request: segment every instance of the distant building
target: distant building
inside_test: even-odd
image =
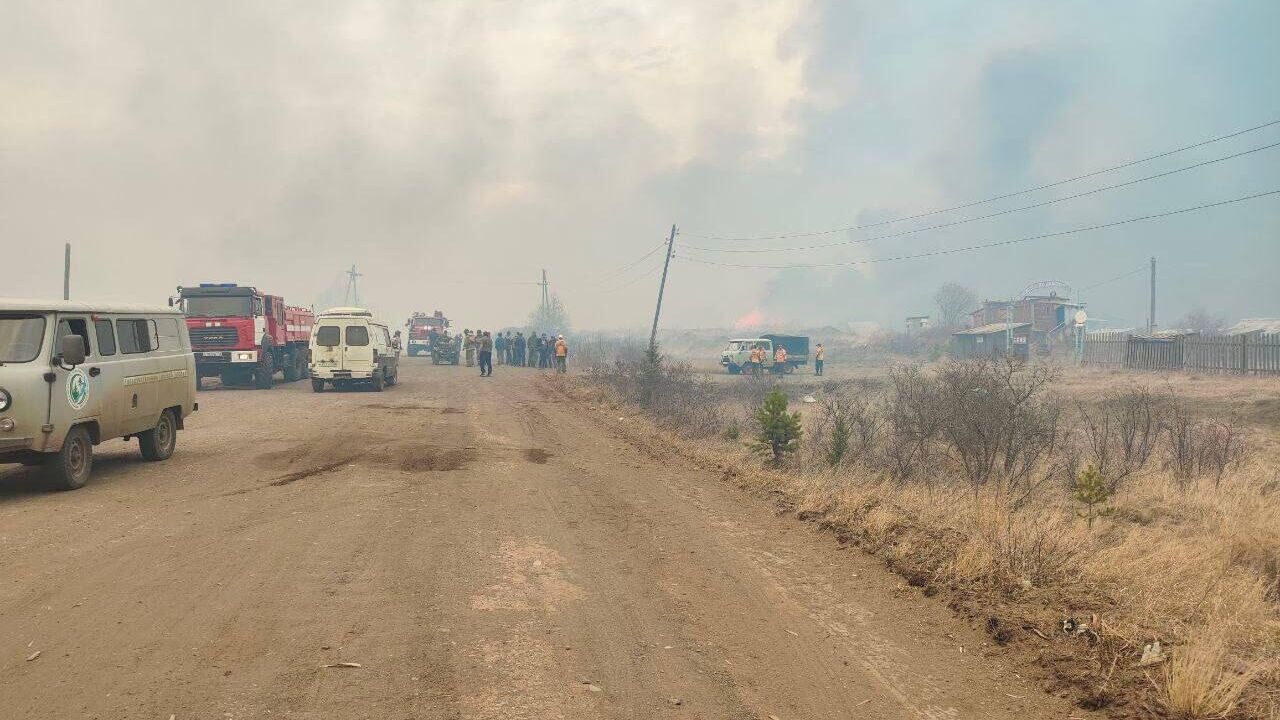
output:
[[[981,306],[970,314],[970,323],[973,328],[996,323],[1029,323],[1033,332],[1046,338],[1070,332],[1075,313],[1083,308],[1083,304],[1058,296],[1055,292],[1047,295],[1030,295],[1017,300],[985,300]],[[1012,318],[1008,317],[1012,308]]]
[[[1280,318],[1245,318],[1223,331],[1226,335],[1247,335],[1280,334]]]
[[[906,328],[908,332],[924,330],[930,328],[930,316],[925,315],[923,316],[913,316],[906,318]]]
[[[1028,357],[1033,331],[1031,323],[1024,322],[1012,324],[1001,322],[982,325],[952,333],[951,354],[963,358],[987,357],[1004,355],[1011,350],[1013,355],[1024,359]]]

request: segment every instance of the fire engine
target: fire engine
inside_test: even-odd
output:
[[[407,348],[409,356],[415,356],[419,354],[429,354],[431,350],[431,333],[439,334],[447,332],[450,324],[441,311],[437,310],[431,316],[421,312],[415,312],[406,323],[408,330],[408,344]]]
[[[281,371],[285,381],[296,381],[306,376],[309,359],[309,340],[315,316],[311,309],[286,305],[281,297],[262,293],[255,288],[228,283],[203,283],[193,287],[179,287],[177,300],[184,312],[196,363],[198,388],[203,377],[219,377],[225,386],[251,384],[263,390],[273,386],[275,372]],[[270,349],[264,353],[262,339],[265,332],[271,339]]]

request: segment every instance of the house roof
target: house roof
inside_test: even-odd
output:
[[[1234,335],[1247,334],[1257,332],[1268,333],[1280,333],[1280,318],[1245,318],[1225,330],[1225,334]]]
[[[1010,330],[1016,330],[1029,328],[1032,323],[1023,322],[1019,323],[993,323],[957,331],[952,335],[983,335],[1006,332]]]

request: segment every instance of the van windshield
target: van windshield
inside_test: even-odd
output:
[[[252,308],[252,298],[247,296],[212,296],[204,297],[196,296],[184,298],[184,311],[187,316],[198,317],[249,317],[253,315]]]
[[[318,328],[316,334],[316,344],[324,347],[337,347],[341,342],[341,331],[340,327],[332,325],[325,325]]]
[[[39,355],[44,333],[45,321],[42,316],[32,315],[30,316],[0,316],[0,363],[24,363],[32,361]]]

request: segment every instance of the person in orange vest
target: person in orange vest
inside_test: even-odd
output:
[[[787,353],[785,347],[780,345],[775,349],[774,362],[775,362],[774,371],[780,373],[785,372],[786,366]]]
[[[814,359],[815,371],[815,375],[819,376],[823,375],[825,355],[825,351],[824,347],[821,343],[817,343]]]
[[[763,361],[763,352],[759,345],[755,345],[751,349],[749,353],[747,366],[752,375],[758,375]]]
[[[557,336],[554,346],[555,367],[558,373],[563,374],[567,372],[567,359],[568,351],[567,344],[562,334]]]

